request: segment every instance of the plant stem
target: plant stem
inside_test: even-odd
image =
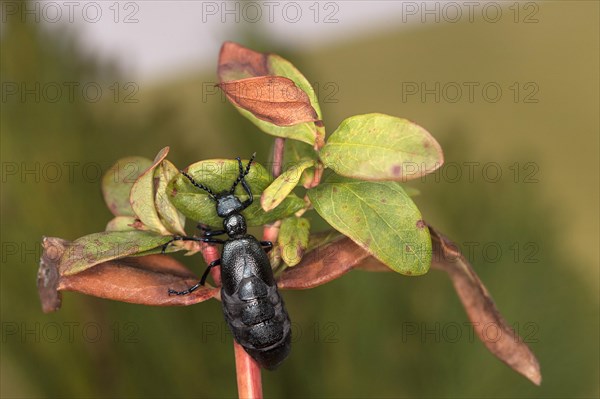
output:
[[[282,171],[283,161],[285,142],[285,138],[276,137],[274,142],[272,156],[273,163],[271,172],[274,178],[276,178],[281,175]],[[279,232],[281,221],[277,221],[269,225],[264,226],[263,233],[263,240],[269,241],[276,243]]]
[[[319,185],[324,171],[324,165],[320,162],[322,161],[318,161],[317,165],[315,167],[313,178],[309,186],[309,188],[313,188]]]
[[[260,367],[235,340],[233,340],[234,346],[238,392],[239,398],[250,399],[262,399],[262,391]],[[202,245],[202,254],[207,264],[219,258],[219,253],[217,249],[214,245]],[[211,275],[214,281],[217,286],[221,285],[221,277],[220,268],[211,268]]]
[[[236,369],[238,392],[238,397],[241,399],[260,399],[263,397],[262,392],[261,373],[260,366],[247,353],[241,345],[234,341],[234,348],[236,363]]]
[[[275,179],[281,174],[283,165],[283,161],[285,142],[285,138],[277,137],[274,143],[272,155],[272,174]]]

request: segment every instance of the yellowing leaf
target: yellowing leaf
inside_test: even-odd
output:
[[[155,203],[154,170],[164,159],[168,155],[169,147],[164,147],[157,155],[151,166],[143,173],[140,176],[132,186],[130,196],[130,201],[131,207],[139,220],[150,229],[165,235],[170,234],[161,221],[157,211]]]
[[[271,183],[263,192],[261,196],[261,206],[267,212],[277,207],[292,191],[297,185],[304,171],[308,168],[315,165],[313,160],[303,160],[293,164]]]
[[[185,224],[185,216],[179,212],[169,200],[166,192],[169,181],[179,174],[179,170],[169,161],[165,159],[155,168],[154,174],[155,180],[158,180],[155,190],[155,205],[160,219],[163,225],[171,232],[180,235],[186,235],[184,228]]]
[[[130,204],[129,200],[131,188],[140,175],[152,165],[152,161],[146,158],[137,156],[132,156],[120,159],[104,174],[102,181],[102,192],[106,203],[110,211],[116,216],[136,216]]]
[[[300,262],[308,246],[310,230],[310,224],[308,220],[303,218],[290,217],[283,220],[280,229],[278,240],[278,245],[281,251],[281,257],[288,266],[295,266]]]
[[[135,217],[131,216],[117,216],[110,220],[107,224],[105,231],[127,231],[136,230],[135,226],[137,221]]]
[[[153,232],[136,230],[132,231],[104,232],[91,234],[80,238],[69,244],[65,251],[62,255],[59,264],[59,269],[62,275],[70,275],[82,272],[100,263],[111,260],[130,256],[147,251],[152,249],[161,247],[172,238],[169,236],[163,236]]]
[[[365,114],[351,117],[343,121],[335,132],[328,139],[326,145],[320,150],[320,157],[324,164],[340,175],[367,180],[386,180],[405,181],[418,178],[439,168],[443,163],[443,154],[440,146],[434,138],[423,128],[407,120],[383,114]]]

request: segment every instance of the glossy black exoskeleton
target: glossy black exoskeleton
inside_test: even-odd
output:
[[[199,237],[186,237],[176,236],[172,240],[189,240],[222,244],[221,258],[209,264],[199,283],[184,291],[169,290],[169,294],[182,295],[189,294],[204,284],[211,268],[220,265],[222,286],[221,297],[224,316],[236,340],[263,368],[274,369],[287,357],[291,348],[291,324],[282,299],[278,291],[267,253],[273,247],[270,241],[258,241],[254,236],[247,234],[246,220],[240,212],[253,203],[253,196],[245,177],[249,172],[255,153],[245,168],[238,157],[239,174],[229,191],[216,194],[208,187],[196,182],[191,176],[182,171],[194,186],[209,193],[210,197],[215,201],[218,216],[223,218],[223,230],[208,230],[202,227],[203,235]],[[236,187],[240,183],[249,197],[243,202],[234,194]],[[224,241],[213,237],[226,234],[230,237]]]

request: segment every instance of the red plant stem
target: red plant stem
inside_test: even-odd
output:
[[[277,178],[282,172],[285,142],[285,138],[276,137],[273,148],[272,159],[273,160],[272,171],[271,171],[274,178]],[[263,240],[267,241],[276,242],[278,235],[281,222],[282,221],[278,221],[272,224],[264,226],[263,233]]]
[[[309,188],[313,188],[319,185],[324,171],[324,165],[319,161],[316,166],[314,172],[313,178],[309,186]]]
[[[236,370],[238,390],[238,397],[241,399],[259,399],[263,398],[260,366],[247,353],[234,339],[234,348],[236,363]],[[272,174],[275,179],[282,173],[285,139],[277,137],[274,143],[272,157]],[[265,226],[263,230],[263,240],[267,241],[276,242],[278,237],[281,221],[278,221],[270,225]],[[321,164],[316,169],[311,186],[313,187],[319,184],[323,169]],[[209,261],[207,253],[204,258]]]
[[[281,224],[281,221],[277,221],[272,224],[264,226],[263,233],[263,240],[266,241],[270,241],[274,243],[276,243],[278,236]]]
[[[241,345],[234,341],[234,348],[236,363],[236,369],[238,392],[238,397],[241,399],[262,399],[263,395],[262,393],[261,372],[259,365],[247,353]]]
[[[275,140],[273,149],[272,158],[272,173],[273,177],[277,177],[281,174],[283,165],[283,159],[285,143],[285,138],[277,137]]]
[[[262,399],[262,387],[260,369],[259,365],[247,353],[234,339],[234,345],[236,368],[238,391],[239,398],[258,399]],[[213,245],[202,245],[202,254],[207,264],[219,258],[219,253],[217,248]],[[221,277],[220,268],[211,268],[211,275],[217,287],[221,285]]]

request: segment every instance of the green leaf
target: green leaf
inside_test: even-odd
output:
[[[164,147],[157,155],[151,166],[145,171],[139,177],[132,186],[130,196],[130,203],[133,210],[138,219],[146,226],[150,229],[165,235],[169,235],[169,232],[162,222],[158,214],[156,207],[155,200],[154,169],[161,163],[168,153],[170,147]]]
[[[169,200],[166,192],[168,183],[177,175],[179,174],[179,170],[169,161],[165,159],[157,166],[154,172],[154,178],[158,180],[155,197],[155,204],[160,219],[163,225],[171,232],[180,235],[186,235],[184,228],[185,224],[185,216],[178,211]]]
[[[105,201],[110,211],[116,216],[136,216],[130,204],[129,199],[131,188],[141,174],[152,165],[152,161],[146,158],[137,156],[130,156],[118,160],[104,175],[102,181],[102,190]]]
[[[215,203],[206,191],[194,187],[185,176],[179,174],[170,181],[167,188],[167,194],[169,199],[177,209],[190,219],[215,227],[222,227],[222,219],[217,215]],[[245,179],[248,184],[255,199],[253,203],[242,212],[249,226],[258,226],[273,222],[291,215],[305,206],[304,201],[300,198],[293,194],[288,195],[278,207],[269,212],[265,212],[256,198],[260,196],[263,190],[271,184],[272,178],[266,169],[260,164],[254,163]],[[238,164],[236,160],[215,159],[202,161],[190,165],[187,169],[187,173],[191,175],[195,181],[208,187],[215,193],[229,191],[238,174]],[[235,193],[243,202],[248,198],[240,183],[237,185]],[[244,159],[244,166],[248,161]]]
[[[334,228],[349,237],[395,271],[407,275],[421,275],[428,271],[431,261],[431,242],[429,233],[418,209],[399,184],[394,182],[372,182],[355,180],[328,173],[320,185],[308,191],[308,196],[317,212]]]
[[[271,183],[262,193],[260,202],[263,209],[268,212],[279,206],[297,185],[304,171],[308,168],[314,166],[314,161],[310,160],[303,160],[293,164]]]
[[[153,232],[136,230],[134,231],[104,232],[91,234],[80,238],[75,241],[70,243],[60,259],[59,268],[62,275],[70,275],[82,272],[100,263],[107,261],[137,254],[153,249],[158,248],[170,241],[172,237],[159,235]]]
[[[290,217],[283,220],[278,237],[278,244],[281,250],[281,256],[285,263],[290,266],[295,266],[300,262],[308,246],[310,225],[309,221],[305,218]]]
[[[405,181],[418,178],[439,168],[443,163],[443,154],[440,146],[434,138],[423,128],[407,120],[383,114],[365,114],[351,117],[343,121],[335,132],[329,138],[326,144],[320,151],[320,156],[323,163],[340,175],[368,180],[386,180]]]

